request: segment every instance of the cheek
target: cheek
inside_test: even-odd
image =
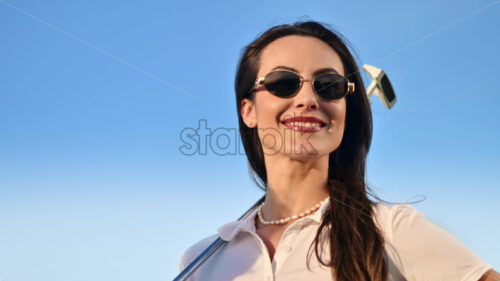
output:
[[[330,131],[329,129],[329,135],[331,138],[330,148],[337,149],[341,142],[344,137],[345,126],[346,114],[346,106],[345,99],[334,104],[330,104],[329,112],[332,122],[332,126]]]
[[[346,105],[345,98],[341,100],[333,103],[333,102],[326,105],[325,106],[329,115],[330,119],[338,126],[344,126],[345,122],[346,114]]]
[[[264,150],[267,151],[280,151],[283,145],[283,141],[281,132],[277,129],[268,127],[263,129],[259,128],[258,132],[260,140]]]
[[[262,97],[256,100],[256,114],[259,127],[263,128],[276,127],[277,123],[282,115],[290,106],[289,101],[285,100],[275,97],[268,93],[263,93]]]
[[[338,118],[339,122],[344,130],[345,125],[346,113],[345,106],[343,109],[338,112]]]
[[[346,112],[346,108],[345,103],[344,101],[342,108],[341,106],[336,113],[337,117],[339,121],[339,127],[342,129],[342,135],[345,129]]]

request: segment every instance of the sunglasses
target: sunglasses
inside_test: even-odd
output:
[[[325,73],[319,74],[312,80],[306,79],[294,72],[286,70],[276,70],[278,71],[273,71],[264,76],[257,77],[255,84],[250,92],[262,90],[257,87],[262,84],[266,90],[277,97],[286,98],[294,97],[299,91],[302,86],[303,82],[313,82],[313,87],[316,94],[322,98],[329,101],[341,99],[347,95],[354,93],[355,85],[344,77],[336,73]]]

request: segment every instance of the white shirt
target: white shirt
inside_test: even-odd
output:
[[[190,247],[182,256],[180,264],[181,271],[219,236],[228,243],[209,258],[188,280],[219,281],[229,280],[246,281],[261,280],[265,281],[322,280],[332,280],[331,269],[323,266],[318,262],[313,247],[310,263],[310,270],[307,269],[306,259],[309,247],[315,236],[320,225],[322,216],[329,204],[328,199],[315,214],[300,219],[289,225],[283,234],[271,263],[266,246],[256,232],[255,225],[256,210],[252,212],[246,219],[229,223],[217,229],[219,234],[208,237]],[[423,214],[407,203],[390,206],[377,203],[374,207],[376,222],[385,237],[385,249],[389,259],[389,281],[409,280],[452,281],[476,281],[492,267],[480,258],[456,238],[440,227],[426,219]],[[322,254],[328,261],[329,249],[327,244]]]

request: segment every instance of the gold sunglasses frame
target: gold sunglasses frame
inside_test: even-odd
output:
[[[314,82],[316,78],[320,75],[329,74],[334,74],[339,76],[342,77],[347,80],[348,84],[347,85],[347,93],[345,96],[353,94],[355,90],[355,84],[354,82],[350,82],[347,78],[335,72],[330,72],[320,73],[314,76],[313,79],[305,79],[304,77],[297,73],[293,71],[282,69],[277,69],[279,70],[274,70],[268,73],[264,76],[258,76],[255,81],[254,87],[252,88],[250,92],[259,91],[258,89],[257,89],[259,85],[263,85],[265,80],[265,76],[269,75],[271,73],[279,71],[284,72],[288,72],[292,73],[296,75],[300,78],[300,86],[292,97],[296,95],[300,90],[305,82]],[[317,95],[316,91],[313,85],[313,90]]]

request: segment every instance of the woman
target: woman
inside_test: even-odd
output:
[[[371,111],[357,64],[340,36],[316,22],[300,22],[293,25],[282,25],[271,28],[244,49],[237,71],[235,85],[240,131],[247,157],[255,178],[266,191],[265,199],[261,206],[242,221],[232,222],[219,228],[219,235],[229,243],[216,253],[192,275],[191,280],[452,280],[497,280],[500,276],[486,263],[451,235],[429,221],[409,204],[389,206],[373,202],[368,198],[369,188],[365,182],[365,166],[372,135]],[[186,251],[181,260],[181,269],[185,267],[215,239],[217,234],[199,242]]]

